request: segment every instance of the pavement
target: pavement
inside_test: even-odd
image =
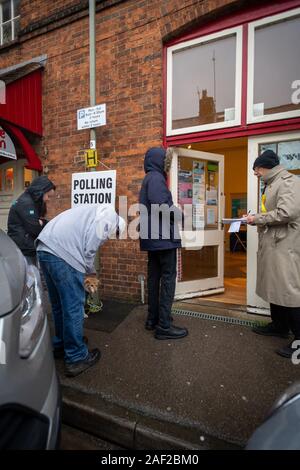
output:
[[[186,316],[174,315],[174,324],[188,328],[190,334],[182,340],[156,340],[152,333],[144,329],[147,306],[140,306],[135,308],[112,333],[86,330],[90,348],[99,347],[102,354],[99,363],[75,378],[66,378],[63,373],[63,361],[56,361],[63,390],[63,419],[65,424],[129,449],[234,449],[243,448],[254,430],[261,424],[273,403],[289,385],[299,379],[300,366],[293,365],[291,361],[275,354],[275,349],[286,344],[288,340],[273,337],[265,337],[254,334],[248,326]]]

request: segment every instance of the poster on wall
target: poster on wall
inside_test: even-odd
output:
[[[205,199],[205,163],[200,161],[193,161],[193,204],[195,204],[204,203]]]
[[[193,161],[193,175],[194,179],[197,178],[201,181],[204,180],[205,176],[205,162],[201,161]]]
[[[207,205],[212,205],[216,206],[218,202],[218,193],[217,188],[216,188],[213,186],[208,187],[206,193],[206,201]]]
[[[179,204],[183,205],[188,204],[192,204],[193,190],[193,188],[192,183],[180,182],[179,183],[179,188],[178,186],[179,194]]]
[[[207,225],[216,225],[217,223],[217,207],[207,207]]]
[[[215,163],[209,162],[207,166],[207,174],[208,182],[207,180],[206,199],[206,204],[209,205],[217,206],[218,204],[218,165]]]
[[[179,182],[192,182],[192,171],[184,170],[179,169],[178,178]]]
[[[179,204],[183,205],[188,204],[192,204],[193,192],[192,172],[190,171],[183,170],[179,170],[178,179],[178,194]]]
[[[205,225],[204,208],[205,208],[204,204],[194,204],[193,207],[193,228],[196,229],[203,229]]]

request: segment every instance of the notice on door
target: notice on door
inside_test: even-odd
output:
[[[111,170],[109,171],[87,172],[72,174],[72,184],[71,203],[72,207],[83,205],[113,205],[115,208],[116,188],[116,170]]]

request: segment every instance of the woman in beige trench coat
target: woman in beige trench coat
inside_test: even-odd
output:
[[[272,322],[265,326],[252,328],[255,333],[272,336],[288,337],[290,329],[294,335],[294,339],[289,345],[276,351],[281,356],[290,358],[296,349],[291,346],[294,340],[300,340],[300,179],[287,171],[280,165],[278,156],[271,150],[267,150],[256,159],[253,166],[255,174],[263,179],[265,186],[262,198],[262,213],[247,216],[247,223],[258,227],[259,240],[257,258],[257,277],[256,294],[271,304],[270,306]]]

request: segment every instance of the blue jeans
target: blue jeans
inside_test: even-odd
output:
[[[85,299],[84,282],[84,274],[78,271],[72,267],[62,259],[44,251],[38,251],[39,262],[45,278],[51,303],[56,335],[53,339],[53,343],[54,349],[64,348],[66,363],[74,363],[85,359],[88,354],[88,350],[83,340],[83,332],[84,310]]]

